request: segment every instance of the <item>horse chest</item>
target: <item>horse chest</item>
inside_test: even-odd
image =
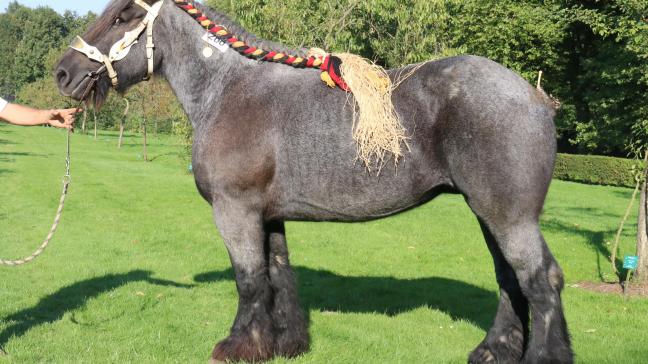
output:
[[[273,181],[275,170],[275,161],[271,147],[261,133],[246,133],[240,128],[220,128],[209,132],[196,133],[193,151],[193,161],[194,173],[197,186],[202,196],[210,202],[219,196],[228,195],[232,196],[243,195],[257,195],[265,193]]]

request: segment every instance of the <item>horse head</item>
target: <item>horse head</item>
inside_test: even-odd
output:
[[[78,100],[84,99],[92,94],[95,106],[100,107],[106,98],[111,87],[121,92],[142,80],[148,79],[161,64],[161,54],[154,51],[154,40],[159,34],[154,25],[165,0],[113,0],[102,14],[82,37],[76,37],[58,64],[55,70],[55,78],[59,89],[62,94]]]

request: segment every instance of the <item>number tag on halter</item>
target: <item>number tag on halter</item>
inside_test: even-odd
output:
[[[216,36],[215,35],[210,33],[206,33],[202,38],[202,40],[219,50],[220,52],[224,53],[229,49],[229,45],[224,41],[220,39]]]

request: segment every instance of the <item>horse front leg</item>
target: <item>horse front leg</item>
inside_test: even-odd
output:
[[[265,247],[266,237],[262,217],[259,212],[245,205],[223,200],[214,203],[214,211],[216,224],[226,245],[235,274],[236,284],[239,296],[238,311],[229,337],[217,344],[212,353],[212,363],[245,361],[246,362],[259,362],[271,359],[274,354],[274,330],[272,320],[273,295],[269,277],[267,257]]]
[[[284,222],[271,222],[266,225],[266,229],[268,240],[270,282],[274,293],[274,303],[272,311],[273,322],[276,331],[275,344],[275,353],[285,357],[292,358],[308,350],[309,344],[309,338],[307,321],[299,304],[296,281],[293,270],[290,264],[285,232]]]

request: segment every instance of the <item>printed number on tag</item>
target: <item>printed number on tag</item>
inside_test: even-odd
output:
[[[229,49],[229,45],[224,41],[220,39],[216,36],[215,35],[210,33],[206,33],[202,38],[204,41],[217,49],[223,53],[224,53]]]

